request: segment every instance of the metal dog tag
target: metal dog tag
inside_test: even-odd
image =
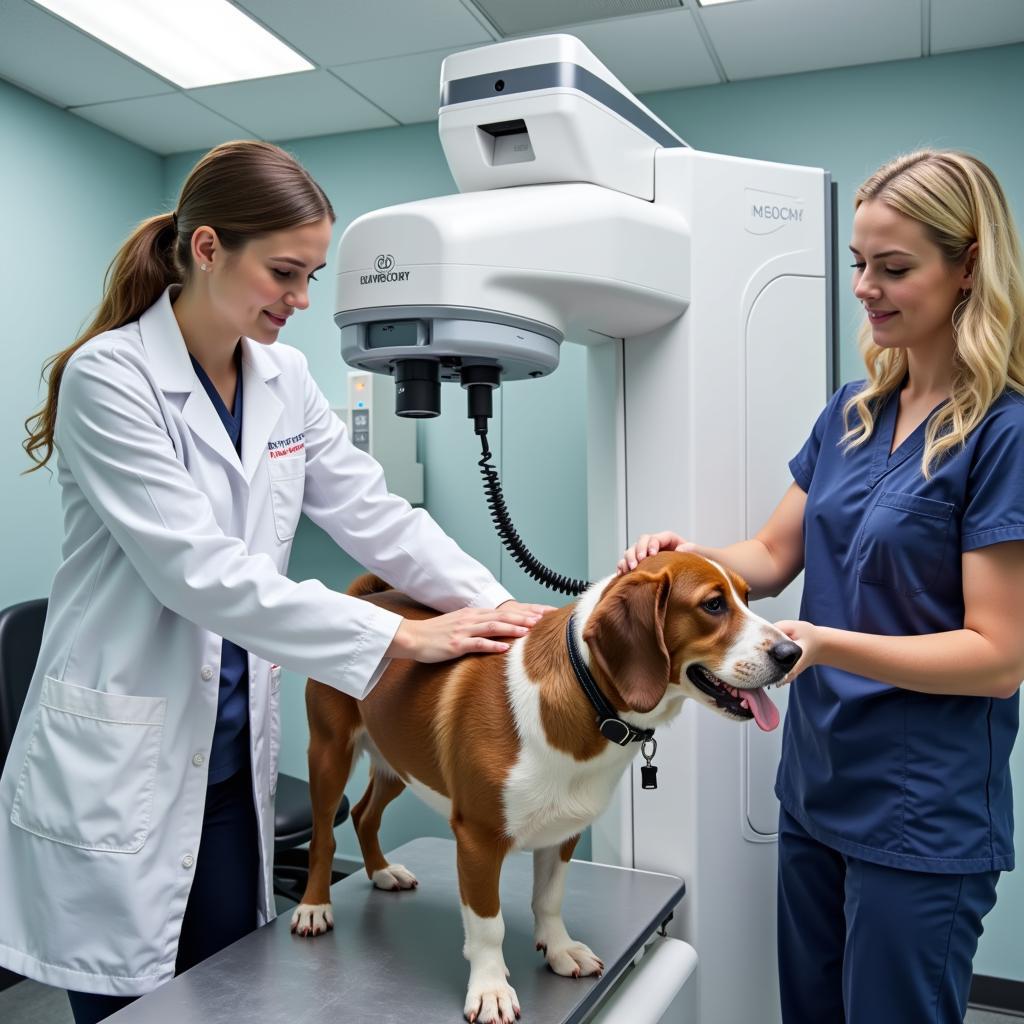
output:
[[[651,736],[641,745],[641,754],[645,762],[640,768],[641,772],[641,787],[645,790],[657,789],[657,767],[652,763],[657,751],[657,741]]]

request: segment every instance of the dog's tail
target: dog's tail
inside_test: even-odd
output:
[[[367,573],[360,576],[351,583],[347,591],[348,596],[363,597],[392,589],[391,585],[375,575]]]

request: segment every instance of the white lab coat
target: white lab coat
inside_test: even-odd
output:
[[[254,799],[259,821],[263,881],[257,922],[274,917],[272,889],[273,809],[279,741],[279,665],[362,698],[378,678],[399,617],[313,581],[293,582],[284,575],[301,511],[359,562],[419,600],[438,609],[497,605],[511,596],[484,567],[460,550],[426,514],[387,492],[379,464],[356,448],[311,377],[303,354],[291,347],[241,340],[244,411],[241,461],[195,373],[173,314],[170,288],[139,320],[87,342],[69,362],[61,384],[56,430],[65,524],[63,560],[54,580],[41,653],[0,785],[0,965],[53,986],[118,995],[140,995],[171,978],[199,843],[217,704],[222,636],[249,651],[249,700]]]

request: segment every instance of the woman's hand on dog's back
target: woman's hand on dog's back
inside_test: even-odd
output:
[[[465,608],[431,618],[418,620],[406,619],[400,625],[386,653],[390,658],[404,658],[422,662],[441,662],[472,653],[501,653],[508,650],[511,641],[525,635],[552,606],[507,601],[498,608],[491,609]],[[509,641],[493,639],[497,637],[509,637]]]

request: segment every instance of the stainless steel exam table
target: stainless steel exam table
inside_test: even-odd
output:
[[[469,966],[462,954],[463,933],[457,884],[455,843],[451,840],[427,838],[412,841],[389,853],[389,859],[407,866],[420,879],[419,889],[396,893],[374,890],[362,871],[332,886],[335,930],[314,939],[292,936],[288,912],[109,1018],[115,1024],[160,1024],[317,1021],[331,1024],[429,1021],[458,1023],[461,1019]],[[623,1000],[620,979],[637,957],[684,895],[684,883],[676,877],[574,861],[568,870],[563,916],[571,936],[589,945],[603,959],[607,969],[601,978],[568,979],[554,974],[534,947],[532,911],[532,854],[510,855],[502,869],[501,902],[506,931],[503,951],[522,1007],[524,1024],[572,1024],[592,1020],[640,1019],[635,1008],[607,1011],[599,1004],[617,987],[611,1002]],[[688,950],[667,972],[688,976],[697,960],[689,946],[675,939],[656,939]],[[657,983],[642,986],[647,1000]],[[643,957],[653,962],[661,951]]]

